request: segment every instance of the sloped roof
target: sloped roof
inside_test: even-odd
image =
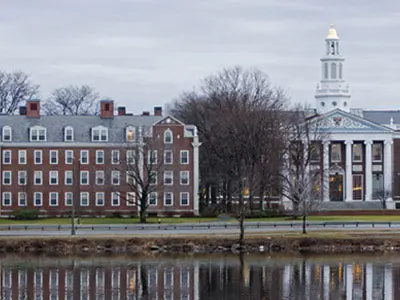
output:
[[[363,117],[376,123],[383,124],[390,124],[390,121],[392,117],[393,119],[393,123],[396,124],[400,124],[400,110],[364,110],[363,113]]]

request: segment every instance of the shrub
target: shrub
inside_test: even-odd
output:
[[[38,210],[30,209],[16,209],[18,210],[14,210],[11,215],[13,219],[20,220],[34,220],[38,219],[39,215],[39,211]]]
[[[122,216],[121,212],[117,211],[113,211],[115,212],[112,212],[105,217],[109,218],[122,218]]]

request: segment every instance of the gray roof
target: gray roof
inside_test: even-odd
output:
[[[12,142],[29,142],[29,128],[35,126],[42,126],[47,128],[47,142],[64,142],[64,127],[69,126],[74,127],[74,142],[91,142],[91,128],[98,126],[103,126],[108,128],[108,142],[113,143],[121,143],[125,142],[125,128],[129,126],[138,127],[143,125],[145,133],[149,130],[152,124],[165,118],[167,116],[116,116],[113,118],[101,118],[98,116],[88,116],[84,115],[76,116],[42,116],[39,118],[30,118],[26,116],[16,115],[0,115],[0,127],[8,126],[12,127]]]
[[[368,120],[372,121],[379,124],[386,124],[386,125],[390,124],[390,121],[392,117],[393,119],[393,123],[396,124],[400,124],[400,110],[364,110],[363,113],[363,117]]]

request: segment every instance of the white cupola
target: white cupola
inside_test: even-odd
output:
[[[322,114],[335,109],[340,109],[347,112],[350,112],[350,91],[349,86],[344,79],[344,58],[340,55],[339,38],[336,31],[332,25],[331,25],[325,40],[326,44],[326,53],[321,59],[321,80],[317,87],[315,96],[316,100],[316,106],[318,113]]]

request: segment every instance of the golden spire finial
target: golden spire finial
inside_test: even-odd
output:
[[[334,30],[334,26],[335,25],[331,24],[327,35],[326,38],[329,39],[339,39],[339,38],[335,29]]]

